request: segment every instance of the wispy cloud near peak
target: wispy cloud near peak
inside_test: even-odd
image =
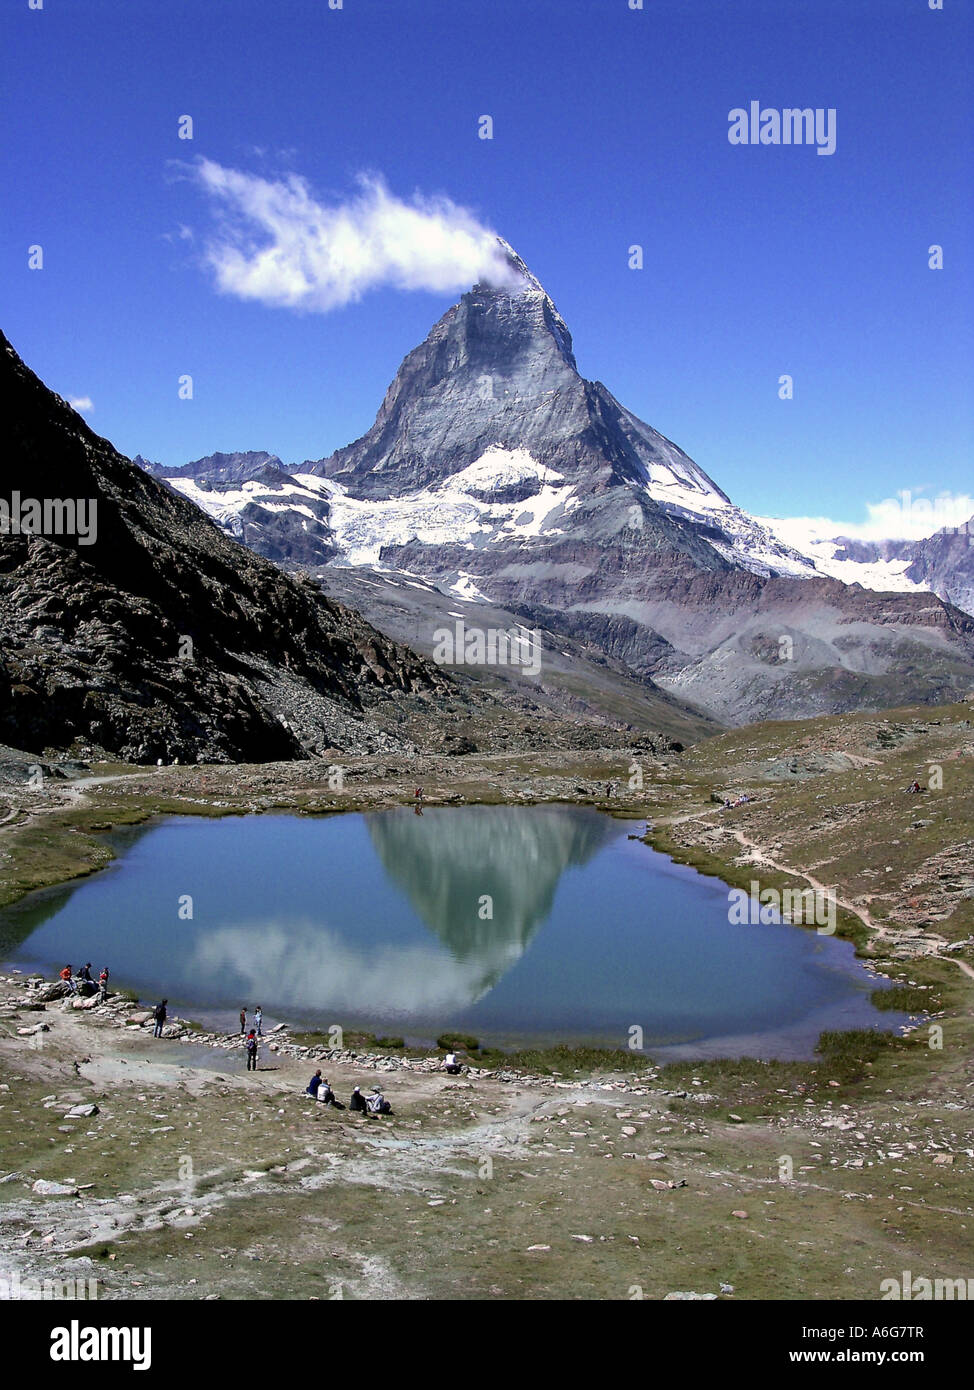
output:
[[[431,198],[416,194],[409,203],[392,194],[380,175],[360,174],[357,193],[331,206],[317,199],[306,180],[294,174],[271,180],[203,159],[193,167],[194,178],[209,197],[217,223],[206,244],[205,257],[221,292],[269,305],[325,313],[361,298],[368,291],[385,285],[399,289],[453,292],[479,281],[516,288],[520,278],[491,231],[478,222],[472,213],[443,196]]]

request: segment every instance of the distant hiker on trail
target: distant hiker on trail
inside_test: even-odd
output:
[[[247,1068],[248,1072],[257,1070],[258,1053],[258,1044],[256,1036],[252,1029],[246,1039]]]
[[[167,1018],[167,999],[163,999],[153,1010],[153,1017],[155,1021],[154,1033],[154,1037],[158,1038],[162,1036],[163,1028]]]
[[[322,1081],[322,1073],[320,1068],[314,1074],[306,1089],[306,1093],[317,1099],[319,1087]]]
[[[246,1033],[246,1012],[244,1008],[241,1008],[239,1016],[240,1028],[240,1034],[243,1035]]]
[[[253,1018],[256,1033],[258,1037],[262,1037],[262,1011],[259,1005],[256,1008]]]
[[[392,1114],[392,1109],[391,1104],[385,1099],[379,1087],[375,1086],[367,1100],[368,1110],[374,1114]]]
[[[106,965],[102,970],[99,976],[100,1002],[103,1003],[107,1001],[108,993],[108,986],[110,975],[109,969]]]
[[[461,1067],[457,1059],[456,1053],[451,1051],[446,1054],[443,1065],[446,1072],[451,1075],[458,1075],[461,1071]]]
[[[74,994],[77,993],[77,986],[73,978],[70,964],[67,964],[59,973],[59,978],[68,985],[70,993]]]
[[[350,1111],[355,1112],[368,1113],[368,1109],[366,1101],[362,1094],[359,1086],[355,1086],[351,1095],[349,1106]]]

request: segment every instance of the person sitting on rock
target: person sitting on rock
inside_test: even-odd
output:
[[[368,1108],[365,1097],[362,1096],[360,1086],[355,1086],[351,1095],[349,1106],[349,1110],[353,1112],[368,1113]]]
[[[444,1068],[447,1073],[451,1075],[457,1075],[461,1073],[461,1067],[459,1063],[455,1052],[452,1051],[447,1053],[443,1063]]]
[[[375,1085],[367,1101],[369,1111],[374,1114],[392,1114],[392,1109],[391,1104],[385,1099],[379,1087]]]
[[[316,1099],[318,1098],[318,1092],[319,1088],[322,1083],[322,1073],[320,1068],[314,1074],[309,1083],[306,1089],[306,1093]]]
[[[77,993],[77,987],[72,975],[72,970],[70,964],[66,964],[64,968],[59,973],[59,977],[61,981],[68,985],[69,991],[72,994]]]
[[[324,1079],[320,1084],[317,1096],[318,1101],[331,1106],[337,1109],[345,1109],[344,1105],[337,1100],[328,1080]]]

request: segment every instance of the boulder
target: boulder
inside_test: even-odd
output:
[[[45,985],[32,996],[33,1002],[50,1002],[68,995],[71,991],[66,982],[59,980]]]
[[[33,1183],[32,1190],[37,1195],[61,1195],[78,1196],[78,1188],[60,1183],[42,1179],[38,1179]]]

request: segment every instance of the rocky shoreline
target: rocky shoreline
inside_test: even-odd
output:
[[[102,1004],[98,992],[85,997],[71,992],[65,981],[47,981],[42,975],[13,971],[0,975],[0,988],[26,991],[23,999],[12,1002],[7,998],[0,1000],[0,1023],[18,1018],[20,1014],[46,1011],[50,1007],[72,1012],[134,1035],[152,1035],[154,1028],[152,1011],[115,992]],[[354,1049],[300,1044],[290,1037],[290,1025],[280,1022],[260,1039],[270,1054],[310,1062],[328,1062],[366,1072],[391,1073],[443,1074],[442,1056],[437,1053],[416,1057],[365,1052]],[[612,1071],[612,1078],[564,1081],[555,1076],[533,1073],[507,1067],[479,1067],[464,1063],[462,1074],[472,1080],[488,1079],[528,1086],[548,1086],[567,1089],[591,1087],[640,1095],[649,1094],[651,1088],[644,1083],[657,1078],[660,1069],[647,1065],[631,1083]],[[165,1041],[244,1054],[244,1037],[239,1032],[223,1033],[206,1030],[192,1021],[170,1014],[161,1035]],[[48,1031],[48,1026],[42,1021],[16,1029],[18,1036],[29,1037]]]

